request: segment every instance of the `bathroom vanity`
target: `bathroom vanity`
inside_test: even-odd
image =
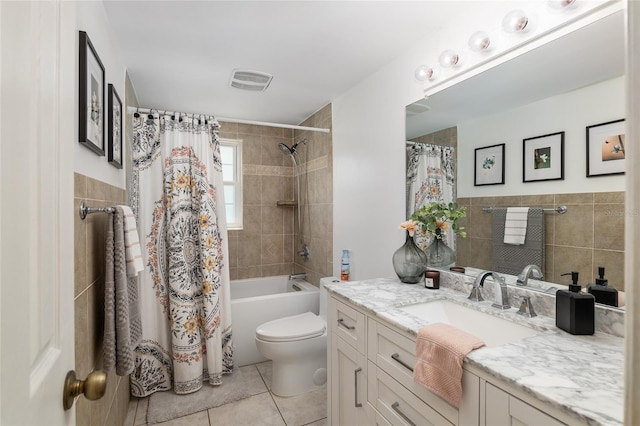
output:
[[[501,425],[514,424],[533,425],[588,424],[619,425],[623,424],[623,338],[599,332],[592,336],[572,336],[556,328],[554,318],[540,315],[531,319],[518,314],[516,307],[505,311],[492,308],[490,290],[486,291],[484,303],[467,300],[469,286],[460,291],[447,287],[433,292],[419,285],[406,285],[395,279],[377,279],[354,282],[335,282],[325,277],[323,284],[329,293],[327,322],[329,327],[328,360],[330,374],[328,386],[328,420],[331,425],[381,424],[406,425]],[[451,308],[446,321],[483,339],[487,345],[468,354],[463,365],[463,396],[459,408],[455,407],[420,385],[413,382],[412,371],[415,361],[415,342],[418,330],[425,325],[443,320],[439,315]]]

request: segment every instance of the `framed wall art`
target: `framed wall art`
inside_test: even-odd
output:
[[[491,185],[504,184],[505,170],[504,157],[505,159],[505,144],[499,144],[475,149],[474,172],[474,186]]]
[[[622,119],[589,126],[586,127],[587,161],[586,176],[589,177],[611,175],[624,174],[625,170],[626,143],[625,134],[625,119]]]
[[[80,31],[79,36],[79,142],[99,155],[104,155],[104,122],[105,116],[104,112],[105,76],[105,69],[86,32]]]
[[[564,132],[558,132],[556,133],[524,139],[523,142],[523,182],[545,181],[552,180],[564,180]]]
[[[122,168],[123,139],[122,128],[122,103],[113,84],[108,84],[108,120],[107,124],[108,128],[108,162],[117,168]]]

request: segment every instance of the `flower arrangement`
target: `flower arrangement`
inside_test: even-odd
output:
[[[401,224],[401,228],[406,229],[412,234],[418,229],[427,234],[433,235],[438,239],[442,239],[442,232],[450,228],[452,229],[454,233],[462,237],[466,237],[466,232],[463,227],[459,227],[458,220],[466,216],[466,210],[464,206],[459,206],[456,202],[448,203],[442,203],[434,202],[423,206],[415,211],[411,216],[410,220]],[[412,224],[406,226],[410,221]]]

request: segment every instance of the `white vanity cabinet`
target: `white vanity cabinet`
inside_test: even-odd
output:
[[[415,362],[415,339],[408,334],[396,331],[341,300],[331,297],[328,304],[328,318],[331,337],[329,345],[330,390],[329,401],[329,423],[335,426],[348,426],[361,424],[396,425],[479,425],[479,378],[465,371],[463,378],[463,400],[460,411],[423,387],[414,383],[411,370]]]
[[[488,426],[493,425],[532,425],[559,426],[565,424],[513,396],[501,389],[487,382],[485,385],[485,408],[484,425]]]
[[[330,336],[328,359],[330,372],[329,383],[329,423],[335,425],[369,425],[373,423],[370,419],[371,411],[368,406],[366,389],[367,381],[367,370],[365,350],[365,314],[331,297],[328,304],[328,314],[327,318]]]

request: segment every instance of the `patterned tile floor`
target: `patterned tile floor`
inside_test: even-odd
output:
[[[327,393],[326,388],[301,395],[286,398],[275,395],[270,391],[271,377],[271,361],[243,367],[240,368],[252,374],[256,368],[263,383],[255,382],[254,389],[250,389],[250,397],[237,401],[158,424],[164,426],[276,426],[326,426]],[[146,417],[148,404],[148,398],[132,398],[129,403],[128,414],[124,425],[129,426],[147,425]]]

